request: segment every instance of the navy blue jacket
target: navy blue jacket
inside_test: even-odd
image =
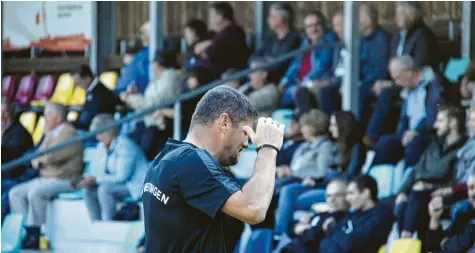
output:
[[[22,156],[26,152],[32,148],[33,148],[33,143],[32,138],[28,131],[17,121],[14,121],[8,128],[3,131],[1,142],[1,153],[2,151],[1,162],[2,164],[16,159]],[[24,171],[17,171],[17,169],[8,172],[2,173],[2,178],[14,177],[21,174]]]
[[[303,232],[301,235],[291,241],[283,250],[283,252],[295,253],[306,252],[317,252],[319,244],[324,237],[326,236],[324,231],[322,229],[323,224],[327,218],[333,218],[337,223],[343,219],[348,212],[339,211],[338,212],[317,214],[312,217],[310,221],[312,227]]]
[[[374,253],[378,252],[379,248],[386,243],[389,234],[392,228],[394,217],[391,210],[378,203],[375,207],[363,212],[357,212],[351,213],[337,224],[331,232],[331,235],[322,240],[320,244],[320,252],[331,253]]]
[[[121,105],[123,104],[120,100],[112,91],[107,88],[99,81],[92,91],[88,91],[86,97],[86,101],[82,109],[78,118],[74,123],[74,125],[76,128],[88,131],[89,126],[95,116],[101,113],[105,113],[114,114],[117,105]]]
[[[426,239],[428,250],[433,252],[448,253],[463,253],[467,252],[473,246],[475,242],[475,209],[472,209],[470,213],[467,213],[456,218],[448,229],[444,231],[442,229],[434,230],[429,230],[426,236]],[[447,240],[441,245],[442,240],[447,236]]]
[[[372,87],[376,80],[388,78],[388,73],[387,69],[390,56],[390,36],[386,31],[378,27],[368,36],[364,37],[360,37],[360,75],[359,79],[362,86],[368,85]],[[338,66],[339,62],[342,60],[340,55],[342,48],[338,47],[333,50],[333,57],[331,71],[331,75],[329,79],[330,84],[328,85],[341,86],[342,81],[342,77],[335,77],[334,72]],[[363,91],[371,92],[370,88]]]
[[[267,57],[272,58],[276,58],[284,54],[294,50],[298,49],[301,44],[302,38],[298,31],[290,30],[285,37],[279,40],[275,32],[268,36],[264,43],[262,47],[253,54],[256,56]],[[269,80],[272,82],[278,83],[285,73],[287,69],[292,62],[292,59],[289,59],[271,68]]]
[[[379,27],[378,27],[368,36],[360,38],[360,81],[362,86],[369,85],[372,87],[376,80],[383,79],[388,77],[388,73],[387,69],[390,56],[390,35],[386,31]]]

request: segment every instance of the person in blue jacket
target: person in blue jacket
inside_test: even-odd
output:
[[[390,55],[390,35],[378,25],[378,14],[377,10],[374,6],[367,4],[360,5],[360,25],[361,35],[360,40],[359,101],[360,107],[359,114],[364,123],[371,115],[371,102],[377,100],[372,91],[373,84],[379,79],[388,78],[388,73],[387,68]],[[333,61],[332,78],[326,82],[322,81],[319,86],[321,87],[318,93],[318,100],[320,109],[329,115],[341,108],[341,95],[340,93],[344,71],[343,60],[343,55],[347,52],[346,48],[338,51],[337,60]],[[343,21],[341,16],[340,27],[333,26],[335,31],[342,40],[343,38]]]
[[[352,212],[332,227],[327,228],[327,236],[320,242],[319,249],[319,253],[359,253],[363,252],[368,253],[376,253],[382,245],[384,245],[391,230],[394,219],[391,209],[377,203],[378,189],[377,183],[370,175],[360,175],[350,181],[347,188],[346,198],[350,205]]]
[[[390,61],[389,68],[390,73],[396,84],[402,87],[403,89],[400,95],[403,100],[400,117],[396,133],[382,136],[375,146],[375,156],[371,166],[382,164],[395,164],[403,158],[407,167],[415,165],[430,142],[430,133],[432,132],[437,113],[439,109],[439,105],[442,101],[441,91],[442,89],[442,79],[430,66],[419,66],[414,59],[414,58],[408,55],[398,57],[394,58]]]
[[[148,21],[141,26],[140,31],[141,42],[144,47],[138,51],[136,53],[131,62],[124,67],[117,81],[116,88],[114,89],[114,93],[118,94],[126,90],[131,86],[133,90],[137,90],[139,92],[143,94],[149,82],[149,67],[150,63],[149,54],[150,32],[150,25]]]
[[[281,107],[285,108],[294,107],[293,94],[299,83],[309,83],[312,81],[320,79],[329,74],[332,64],[333,48],[329,47],[320,47],[300,55],[296,56],[288,68],[284,76],[280,81],[279,87],[284,93],[281,102]],[[306,15],[304,21],[306,38],[304,38],[300,47],[301,48],[305,48],[312,44],[325,44],[339,41],[336,34],[328,28],[326,17],[319,11],[312,11]]]

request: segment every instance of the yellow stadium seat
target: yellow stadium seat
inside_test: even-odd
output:
[[[108,89],[112,90],[116,87],[116,83],[118,78],[118,74],[116,72],[110,71],[108,72],[104,72],[100,75],[99,79]]]
[[[33,141],[35,145],[40,141],[44,133],[45,123],[45,121],[44,116],[41,116],[38,121],[36,125],[35,129],[33,133]]]
[[[71,122],[72,122],[76,121],[79,115],[80,114],[76,111],[70,111],[67,116],[67,120]]]
[[[30,134],[30,135],[33,134],[33,133],[35,129],[37,118],[37,114],[34,112],[25,112],[21,114],[19,120],[20,122]]]
[[[74,79],[72,77],[69,73],[63,73],[59,78],[54,92],[50,100],[52,102],[61,103],[59,104],[67,105],[70,100],[73,93],[75,87],[74,83]]]
[[[385,253],[386,249],[386,245],[385,245],[381,246],[381,247],[378,251],[378,253]]]
[[[71,106],[80,106],[84,105],[86,98],[86,90],[79,87],[76,87],[70,99],[68,104]]]
[[[421,251],[421,242],[420,240],[412,239],[398,239],[392,243],[389,253],[420,253]]]

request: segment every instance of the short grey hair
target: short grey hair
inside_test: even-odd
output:
[[[391,59],[389,65],[389,69],[398,72],[400,72],[408,70],[415,71],[419,69],[418,65],[412,57],[408,55],[405,55],[401,56],[395,57]]]
[[[291,5],[289,5],[285,3],[277,2],[272,4],[271,3],[270,9],[271,9],[279,13],[279,14],[286,22],[289,27],[292,27],[294,18],[293,12],[290,6]]]
[[[407,15],[409,15],[413,22],[422,18],[422,6],[420,2],[416,1],[400,1],[396,3],[396,7],[399,8],[403,8],[405,11]]]
[[[256,119],[258,116],[258,112],[251,104],[247,97],[236,89],[223,85],[221,85],[208,91],[200,100],[197,105],[191,121],[190,128],[191,130],[195,125],[206,126],[210,126],[221,114],[226,113],[228,114],[233,124],[236,125],[244,121],[251,119]]]
[[[374,5],[367,3],[362,3],[360,7],[360,9],[366,13],[373,24],[378,24],[378,13],[377,9]]]
[[[64,121],[67,119],[68,109],[66,106],[58,103],[52,102],[47,102],[45,106],[45,110],[47,108],[52,111],[56,114],[60,116]]]
[[[90,126],[89,131],[92,132],[96,131],[102,127],[106,125],[112,124],[115,120],[112,114],[103,113],[95,116],[92,121]],[[117,128],[119,127],[114,127],[110,129],[105,131],[105,132],[109,132],[115,135],[117,135],[119,129]]]

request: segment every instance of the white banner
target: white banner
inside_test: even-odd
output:
[[[26,2],[14,1],[3,1],[2,15],[3,19],[2,24],[2,30],[3,50],[7,51],[23,49],[33,47],[39,47],[45,49],[57,51],[81,51],[85,49],[90,42],[92,34],[92,2],[88,1],[55,2],[49,1]]]

